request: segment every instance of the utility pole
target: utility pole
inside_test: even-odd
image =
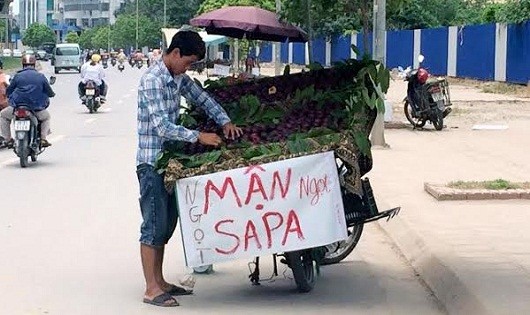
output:
[[[384,65],[386,65],[385,55],[386,53],[386,0],[374,0],[373,17],[373,58],[379,61]],[[371,141],[373,146],[389,147],[384,138],[384,113],[378,113],[371,134]]]
[[[138,49],[138,39],[139,21],[139,8],[138,3],[139,5],[139,0],[136,0],[136,49]]]
[[[163,5],[163,27],[166,28],[167,22],[166,18],[167,2],[168,1],[164,0]]]
[[[281,71],[281,55],[280,51],[281,47],[281,44],[277,42],[276,41],[273,45],[274,50],[275,62],[275,74],[276,76],[280,75]],[[281,0],[276,0],[276,13],[279,14],[281,10]]]

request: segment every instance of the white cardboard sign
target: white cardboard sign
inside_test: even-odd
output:
[[[180,223],[187,266],[194,267],[210,264],[326,245],[347,238],[347,232],[339,181],[333,151],[318,154],[199,176],[181,179],[176,182],[176,191],[180,215]]]

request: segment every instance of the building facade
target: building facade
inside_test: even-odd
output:
[[[70,26],[77,26],[83,28],[89,28],[101,25],[113,24],[115,20],[114,12],[120,8],[125,2],[125,0],[62,0],[62,4],[60,5],[63,11],[62,17],[64,23]]]
[[[19,10],[18,23],[21,29],[24,30],[33,23],[47,24],[47,25],[51,26],[53,22],[53,15],[57,9],[55,0],[19,0]]]

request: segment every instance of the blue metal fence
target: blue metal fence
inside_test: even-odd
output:
[[[399,66],[405,67],[413,65],[414,35],[414,31],[389,31],[387,34],[387,60],[386,58],[387,67],[392,68],[396,68]]]
[[[387,44],[386,61],[389,68],[413,65],[415,49],[426,57],[423,66],[427,67],[431,73],[439,75],[447,75],[449,71],[458,76],[485,80],[504,79],[509,82],[526,83],[530,80],[530,20],[525,23],[509,26],[505,28],[499,27],[495,24],[471,25],[450,29],[446,27],[431,29],[425,29],[418,32],[422,36],[416,36],[413,30],[393,31],[387,32]],[[350,58],[352,37],[348,35],[338,35],[331,38],[331,51],[329,59],[332,63]],[[293,43],[291,52],[288,43],[281,43],[281,60],[284,64],[289,62],[289,53],[292,53],[292,63],[297,64],[305,64],[306,58],[305,44],[299,43]],[[324,65],[326,61],[326,41],[323,37],[313,40],[313,60]],[[272,61],[273,48],[269,43],[262,47],[260,59],[263,63]],[[363,33],[354,35],[361,55],[357,57],[362,58],[364,51]],[[368,51],[372,52],[372,34],[368,34]],[[506,30],[504,35],[500,35],[502,29]]]
[[[508,26],[507,37],[507,63],[506,68],[507,82],[526,83],[530,81],[530,21],[525,22],[527,23]]]
[[[496,24],[488,24],[486,25],[478,25],[466,26],[460,29],[457,39],[457,76],[479,79],[493,80],[495,73],[495,38]],[[447,43],[444,48],[447,52]],[[439,72],[443,74],[447,72]]]

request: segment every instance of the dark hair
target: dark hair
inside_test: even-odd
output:
[[[190,56],[194,55],[198,57],[198,61],[204,59],[206,51],[205,44],[204,42],[198,33],[193,31],[178,31],[173,37],[171,43],[166,51],[166,55],[167,54],[171,53],[174,49],[178,48],[181,56]]]

